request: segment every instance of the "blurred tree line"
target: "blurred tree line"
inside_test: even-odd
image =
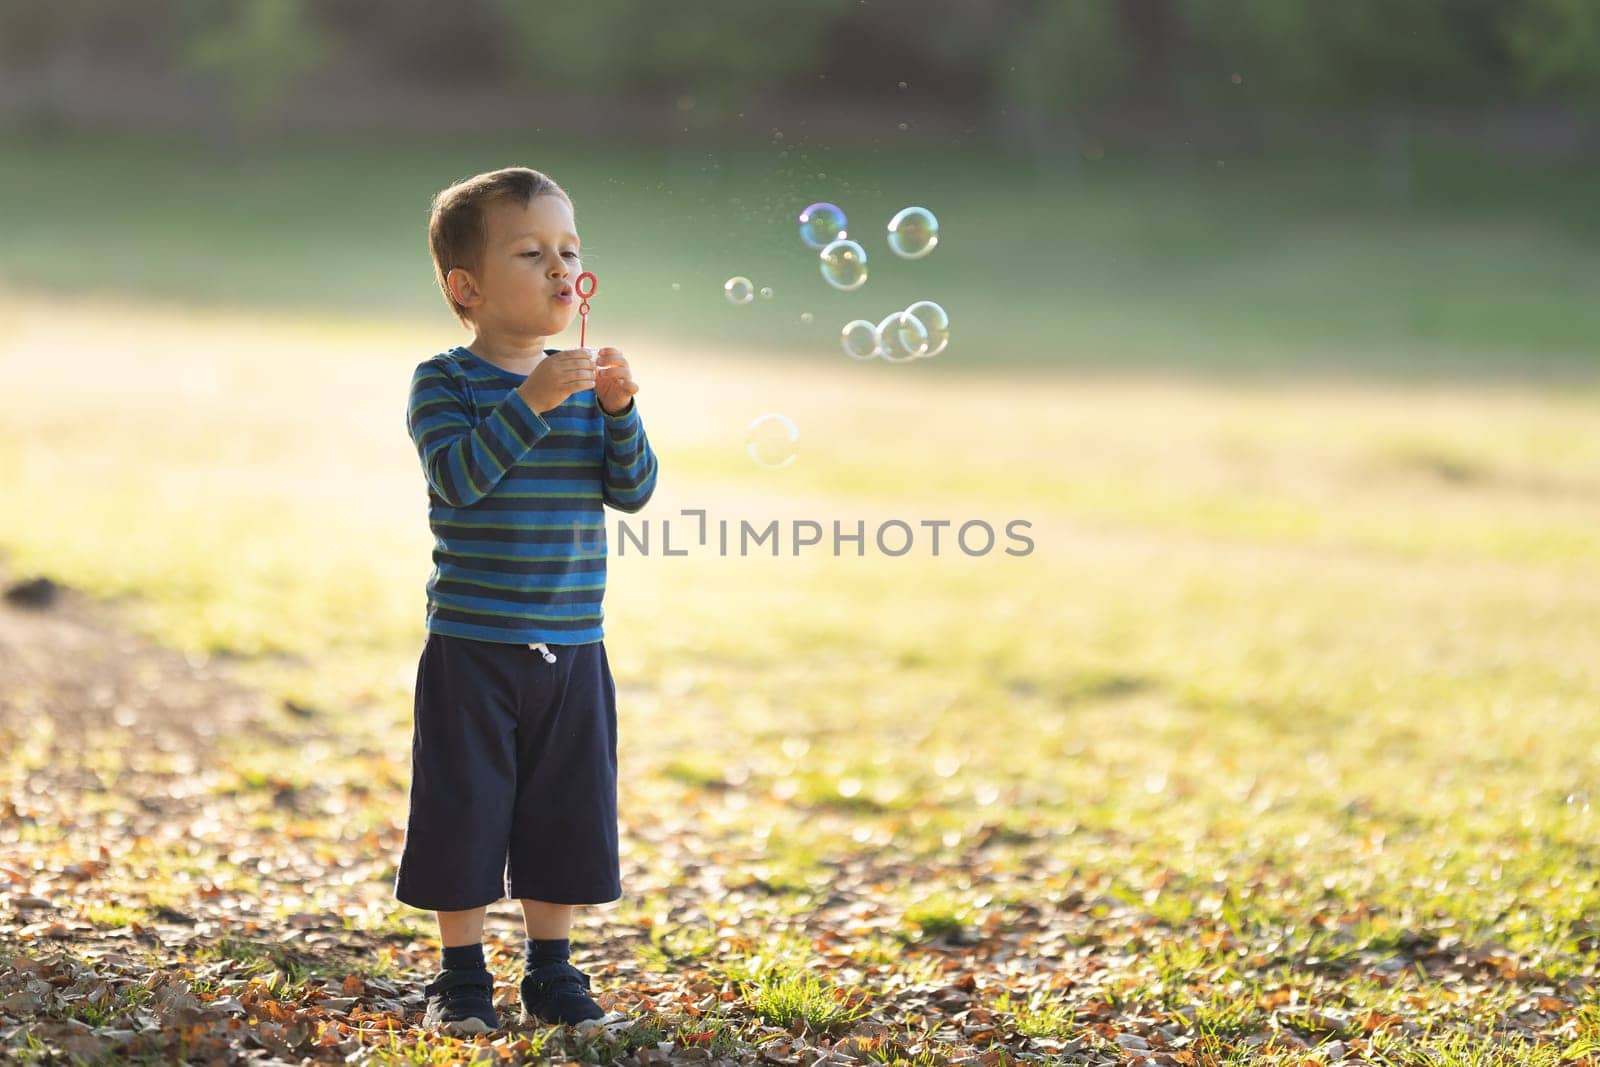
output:
[[[535,89],[550,86],[616,103],[669,97],[690,100],[713,117],[754,97],[871,99],[905,82],[915,84],[919,105],[959,109],[1015,107],[1047,123],[1073,123],[1125,112],[1386,111],[1538,101],[1585,109],[1600,96],[1600,3],[1595,0],[701,0],[691,3],[633,0],[545,3],[534,0],[144,0],[56,0],[0,6],[0,68],[15,75],[68,56],[80,69],[136,67],[213,77],[241,117],[266,115],[304,79],[328,75],[420,86]]]

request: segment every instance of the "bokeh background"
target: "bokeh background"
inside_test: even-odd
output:
[[[188,302],[438,318],[428,272],[417,256],[419,201],[449,180],[515,159],[548,170],[574,189],[593,265],[605,269],[607,322],[698,343],[737,343],[776,352],[828,346],[842,315],[937,291],[963,328],[958,366],[1231,368],[1581,370],[1598,329],[1589,281],[1596,214],[1591,189],[1599,30],[1589,6],[1576,0],[1335,4],[1142,0],[1125,3],[711,3],[686,11],[616,0],[555,10],[518,3],[155,3],[130,6],[74,0],[7,11],[0,40],[9,217],[2,264],[9,283],[53,292],[112,291]],[[899,207],[924,202],[944,220],[948,252],[911,267],[883,262],[871,289],[854,298],[819,290],[789,231],[798,209],[817,198],[841,201],[858,232],[876,233]],[[781,296],[772,307],[730,317],[714,285],[732,274],[761,275]],[[805,309],[818,314],[815,331],[797,328]]]
[[[1586,0],[1064,0],[511,3],[65,0],[0,9],[0,542],[10,582],[44,576],[86,598],[76,609],[181,655],[187,686],[103,680],[34,607],[10,606],[0,756],[12,938],[29,953],[153,929],[207,965],[341,982],[320,952],[284,957],[329,915],[341,943],[375,939],[347,968],[396,984],[432,967],[431,925],[387,896],[404,817],[411,697],[430,560],[424,485],[403,417],[412,368],[466,338],[436,290],[423,232],[432,193],[458,178],[510,163],[546,169],[573,194],[588,267],[601,277],[589,337],[629,353],[660,472],[651,552],[612,558],[606,624],[622,715],[624,901],[580,916],[591,971],[624,1000],[652,989],[661,1035],[713,1032],[730,1058],[790,1023],[801,976],[868,993],[909,1063],[957,1032],[970,1054],[1088,1055],[1160,1023],[1219,1063],[1273,1041],[1416,1048],[1420,1034],[1600,1042],[1591,793],[1600,740],[1600,12]],[[662,555],[662,521],[688,545],[688,508],[715,522],[867,524],[867,549],[779,555]],[[950,347],[905,365],[845,358],[838,330],[920,298],[949,309]],[[840,204],[869,254],[869,283],[847,294],[824,285],[795,217],[818,199]],[[934,552],[922,521],[1029,522],[1031,554]],[[899,260],[883,245],[886,220],[909,204],[937,213],[942,242],[926,259]],[[747,425],[769,412],[799,427],[794,462],[772,470],[746,454]],[[211,729],[204,685],[228,678],[267,699],[256,715]],[[876,552],[870,531],[895,518],[919,531],[907,556]],[[744,307],[723,298],[734,274],[775,292]],[[490,925],[495,952],[518,951],[509,908]],[[705,1017],[699,980],[740,994]],[[957,1002],[978,1013],[930,1037]]]

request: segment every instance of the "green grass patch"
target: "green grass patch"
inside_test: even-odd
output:
[[[914,938],[935,939],[958,939],[967,929],[972,917],[972,908],[951,893],[937,893],[924,897],[905,908],[904,919],[911,929],[907,932]]]
[[[108,902],[92,902],[83,909],[83,918],[99,927],[119,928],[136,923],[144,924],[151,920],[151,912],[144,908]]]
[[[588,266],[606,278],[603,328],[623,333],[839,358],[839,325],[930,297],[946,305],[953,322],[951,349],[924,369],[993,366],[1195,369],[1248,374],[1351,368],[1389,376],[1585,374],[1600,336],[1600,313],[1583,283],[1600,264],[1600,228],[1593,225],[1592,174],[1576,167],[1506,162],[1422,143],[1410,155],[1415,170],[1403,196],[1388,186],[1384,162],[1345,150],[1187,163],[1114,158],[1063,169],[990,151],[959,154],[901,145],[890,151],[865,143],[734,146],[713,160],[667,148],[577,146],[543,139],[534,159],[525,143],[431,138],[427,145],[306,138],[229,162],[201,146],[152,136],[10,140],[0,147],[0,195],[33,205],[13,222],[0,256],[0,280],[59,293],[100,292],[207,304],[408,316],[449,329],[421,239],[430,195],[461,175],[522,160],[555,174],[576,198]],[[839,201],[868,247],[871,282],[853,294],[829,290],[795,231],[798,210],[819,196]],[[944,223],[939,251],[914,263],[895,259],[880,237],[885,219],[911,202],[931,207]],[[720,288],[735,273],[776,289],[775,299],[734,308]],[[993,265],[995,284],[971,284],[973,261]],[[103,173],[122,176],[120,196],[99,196]]]
[[[787,1028],[800,1019],[813,1033],[825,1033],[842,1029],[868,1012],[860,997],[853,998],[822,975],[778,968],[769,968],[756,977],[742,982],[741,997],[750,1010],[767,1023]]]

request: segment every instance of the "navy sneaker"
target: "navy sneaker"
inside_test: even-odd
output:
[[[604,1017],[605,1011],[589,996],[590,980],[586,974],[564,959],[544,964],[528,972],[521,982],[521,998],[524,1010],[523,1023],[570,1024]]]
[[[444,969],[435,980],[423,988],[428,1000],[423,1024],[430,1029],[450,1034],[465,1035],[484,1033],[498,1029],[499,1023],[492,1003],[493,977],[487,969]]]

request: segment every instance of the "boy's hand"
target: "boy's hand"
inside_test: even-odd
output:
[[[517,388],[532,409],[541,415],[558,406],[574,393],[596,387],[596,370],[593,352],[585,348],[562,350],[541,360]]]
[[[619,350],[613,347],[602,347],[597,354],[597,374],[594,387],[597,399],[603,411],[613,416],[622,413],[631,402],[630,398],[640,389],[633,380],[627,359]]]

